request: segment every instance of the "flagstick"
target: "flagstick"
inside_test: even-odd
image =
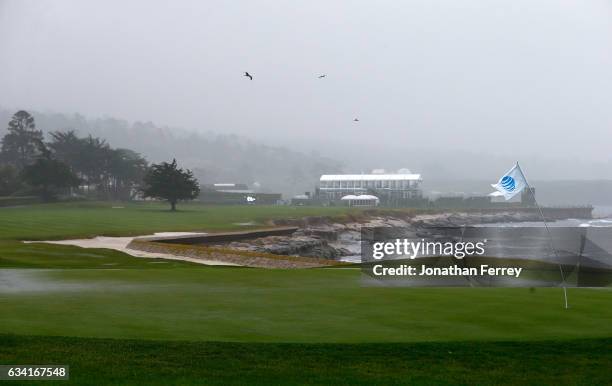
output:
[[[517,161],[517,165],[524,179],[528,189],[541,216],[546,230],[549,238],[549,245],[551,249],[557,258],[559,260],[559,258],[554,247],[552,240],[552,236],[542,210],[536,199],[534,191],[532,191],[531,187],[528,182],[525,175],[522,170],[522,169]],[[565,277],[560,260],[559,263],[559,269],[561,274],[562,282],[562,286],[564,294],[565,309],[569,309]]]

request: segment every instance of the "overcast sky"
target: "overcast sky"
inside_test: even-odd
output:
[[[108,116],[200,130],[241,134],[288,144],[293,140],[298,148],[346,140],[366,147],[374,143],[395,148],[433,148],[521,156],[578,159],[588,163],[609,161],[612,157],[612,3],[608,0],[532,0],[312,1],[156,1],[0,0],[0,106],[69,113],[79,112],[90,117]],[[253,82],[242,76],[245,70],[254,76]]]

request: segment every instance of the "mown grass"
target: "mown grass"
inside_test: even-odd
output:
[[[130,203],[94,202],[74,202],[0,208],[0,239],[25,240],[40,240],[94,237],[100,235],[112,236],[148,234],[163,231],[206,231],[244,229],[249,227],[239,224],[252,222],[254,226],[262,226],[268,220],[282,218],[297,218],[322,215],[331,216],[343,216],[349,214],[358,214],[359,210],[342,207],[248,206],[211,206],[189,203],[180,204],[178,212],[170,212],[166,204],[153,202]]]
[[[135,258],[116,251],[43,244],[24,244],[18,241],[111,235],[131,235],[165,231],[205,231],[244,228],[236,223],[251,222],[257,227],[269,219],[320,215],[343,216],[360,214],[343,208],[275,207],[211,207],[186,204],[179,213],[171,213],[161,204],[69,203],[0,209],[0,364],[70,364],[72,383],[83,384],[406,384],[609,384],[612,350],[612,292],[608,289],[569,289],[570,310],[563,309],[560,288],[521,289],[517,288],[397,288],[361,287],[359,270],[342,269],[271,270],[205,266],[175,261]]]
[[[170,342],[0,335],[0,362],[7,364],[70,364],[70,382],[85,385],[111,384],[116,385],[209,385],[246,384],[250,385],[293,384],[360,384],[393,385],[397,384],[450,385],[512,385],[516,384],[539,385],[605,385],[610,383],[609,370],[612,366],[612,339],[590,340],[526,342],[472,342],[450,343],[384,344],[257,344],[210,342]]]
[[[361,287],[359,270],[330,268],[324,269],[276,270],[206,266],[161,268],[166,265],[148,262],[149,268],[103,269],[3,270],[0,286],[8,284],[13,290],[0,292],[0,333],[115,338],[256,342],[335,342],[339,343],[483,340],[528,340],[612,337],[612,292],[608,290],[569,289],[571,309],[563,310],[561,289],[541,288],[535,290],[506,288],[407,288]],[[89,257],[96,268],[105,256]]]
[[[81,248],[73,246],[38,243],[31,243],[25,244],[21,241],[9,240],[0,240],[0,269],[5,268],[73,269],[115,269],[136,268],[140,269],[157,268],[195,267],[200,267],[202,265],[188,262],[160,259],[150,259],[136,258],[118,251],[107,249]]]

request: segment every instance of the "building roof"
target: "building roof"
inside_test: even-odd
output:
[[[378,201],[379,199],[378,197],[371,195],[346,195],[341,198],[341,200],[374,200]]]
[[[222,189],[220,190],[216,190],[216,192],[223,193],[245,194],[252,194],[256,193],[252,190],[248,189],[230,189],[224,190],[226,189]]]
[[[320,181],[367,181],[390,180],[396,180],[421,181],[421,174],[343,174],[341,175],[323,175],[320,177]]]

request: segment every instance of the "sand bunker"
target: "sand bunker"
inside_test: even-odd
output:
[[[205,233],[183,232],[161,232],[150,235],[146,235],[134,237],[111,237],[99,236],[88,239],[81,239],[49,241],[24,241],[24,243],[44,243],[76,246],[84,248],[100,248],[116,250],[136,257],[147,258],[159,258],[171,260],[178,260],[191,262],[208,265],[239,265],[230,263],[212,260],[205,260],[173,255],[171,254],[147,252],[127,248],[128,244],[134,239],[140,237],[167,237],[178,236],[201,235]]]

